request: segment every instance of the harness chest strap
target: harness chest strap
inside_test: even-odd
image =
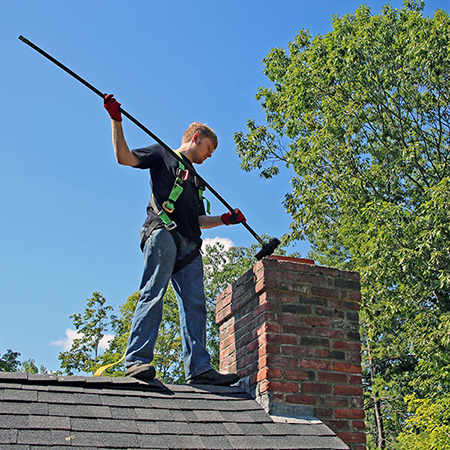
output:
[[[183,163],[179,160],[179,165],[173,187],[172,188],[167,201],[164,202],[160,208],[153,194],[151,198],[151,206],[157,215],[149,225],[145,233],[141,242],[141,250],[143,251],[145,244],[153,230],[162,222],[165,228],[169,231],[173,232],[178,225],[169,217],[168,213],[172,213],[175,209],[175,204],[183,191],[183,185],[185,181],[189,179],[190,175],[189,171],[185,167]],[[197,177],[193,176],[193,182],[198,189],[200,201],[206,200],[207,205],[206,209],[208,214],[210,214],[210,201],[203,196],[206,187],[199,185]]]

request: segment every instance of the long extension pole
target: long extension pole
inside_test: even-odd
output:
[[[49,54],[21,35],[20,34],[19,39],[59,67],[103,99],[105,94]],[[187,166],[187,167],[196,172],[192,165],[188,164],[172,149],[157,136],[129,113],[122,108],[120,108],[121,113],[158,143],[162,146],[178,160]],[[256,255],[257,259],[262,259],[262,257],[271,255],[280,242],[277,238],[273,238],[269,243],[265,243],[253,229],[244,221],[243,225],[263,247],[261,251]],[[197,174],[198,177],[213,194],[229,211],[233,212],[234,208],[203,178]]]

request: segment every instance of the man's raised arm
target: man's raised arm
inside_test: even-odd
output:
[[[105,109],[107,110],[111,118],[112,134],[112,138],[113,146],[117,162],[122,165],[133,166],[137,166],[140,162],[137,156],[130,151],[125,139],[122,126],[122,118],[120,110],[121,104],[114,98],[112,94],[105,95],[104,102]]]

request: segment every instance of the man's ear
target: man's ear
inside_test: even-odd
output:
[[[195,133],[192,138],[192,142],[195,143],[197,143],[198,142],[200,138],[199,139],[199,134],[197,133]]]

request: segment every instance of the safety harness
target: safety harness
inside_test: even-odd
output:
[[[154,195],[152,193],[151,202],[151,206],[155,213],[157,214],[148,226],[142,238],[140,245],[142,251],[144,250],[145,244],[153,231],[162,224],[173,236],[177,249],[180,245],[180,240],[176,230],[177,225],[169,216],[175,209],[175,205],[183,190],[183,185],[186,181],[193,182],[198,189],[200,202],[206,200],[207,206],[207,213],[210,214],[210,203],[203,195],[205,187],[195,175],[192,175],[182,162],[179,161],[174,183],[168,198],[162,205],[159,205]],[[195,259],[200,249],[200,244],[192,253],[186,256],[183,260],[179,261],[175,264],[174,273],[181,269]]]

